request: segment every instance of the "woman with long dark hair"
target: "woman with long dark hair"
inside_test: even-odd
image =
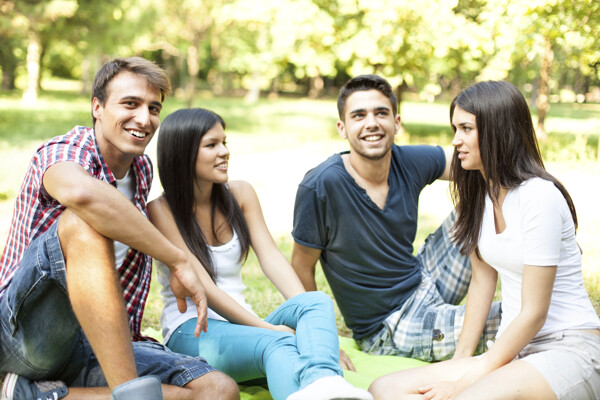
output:
[[[161,284],[164,307],[161,320],[165,342],[174,351],[205,358],[214,366],[240,382],[266,377],[273,399],[305,400],[342,398],[346,399],[373,399],[366,390],[356,388],[343,379],[339,361],[339,346],[332,300],[323,292],[306,292],[290,264],[277,247],[266,226],[256,193],[249,183],[242,181],[228,182],[229,152],[226,145],[225,122],[214,112],[203,109],[183,109],[168,115],[161,124],[158,140],[158,170],[164,193],[148,206],[150,219],[168,238],[194,260],[206,290],[209,308],[207,332],[197,337],[195,333],[197,314],[192,304],[178,304],[170,285],[169,269],[158,262],[158,279]],[[244,286],[241,279],[241,267],[251,245],[265,274],[288,300],[263,320],[256,315],[243,296]]]
[[[455,151],[452,166],[452,191],[457,213],[453,234],[464,255],[471,254],[473,275],[468,294],[465,321],[457,349],[472,354],[479,339],[495,292],[499,274],[502,288],[502,321],[495,341],[482,356],[463,357],[411,370],[397,372],[378,379],[370,389],[376,399],[584,399],[597,400],[600,396],[600,321],[585,290],[582,273],[581,252],[576,241],[577,218],[573,202],[564,186],[545,169],[539,150],[529,109],[523,96],[510,82],[490,81],[476,84],[462,91],[451,103],[450,113]]]

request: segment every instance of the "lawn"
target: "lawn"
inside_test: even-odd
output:
[[[334,100],[281,99],[275,100],[262,100],[254,104],[245,103],[242,99],[214,98],[208,96],[197,99],[195,106],[213,109],[226,119],[229,146],[231,150],[230,178],[247,180],[253,184],[259,195],[267,222],[280,248],[289,258],[292,246],[291,231],[293,202],[297,186],[305,172],[335,152],[345,150],[347,146],[337,135],[335,125],[337,112]],[[600,105],[557,104],[552,106],[547,123],[550,138],[542,147],[548,169],[566,185],[574,199],[580,219],[578,238],[583,251],[586,286],[596,308],[600,312],[600,213],[597,207],[597,196],[600,185],[600,165],[597,161]],[[67,92],[43,92],[36,108],[23,106],[16,95],[0,95],[0,243],[4,244],[10,221],[13,203],[32,153],[43,140],[65,132],[75,125],[89,125],[91,121],[89,99]],[[403,102],[401,112],[406,131],[398,136],[397,143],[435,143],[445,146],[450,145],[451,133],[448,124],[448,103]],[[421,197],[417,245],[438,225],[451,208],[447,183],[437,182],[425,189]],[[265,316],[284,300],[262,274],[255,257],[251,254],[244,269],[244,280],[248,288],[247,297],[259,315]],[[144,319],[145,334],[160,336],[159,323],[161,304],[158,285],[153,284]],[[175,99],[167,99],[162,116],[183,107],[184,103]],[[329,290],[320,268],[317,277],[320,289]],[[338,329],[343,336],[349,333],[338,313]],[[156,197],[161,191],[156,180],[150,197]],[[147,151],[155,160],[155,139]]]

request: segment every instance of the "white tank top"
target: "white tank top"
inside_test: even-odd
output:
[[[216,277],[216,285],[228,294],[241,305],[250,312],[256,315],[253,311],[251,306],[245,300],[243,292],[247,287],[242,283],[241,274],[241,269],[242,265],[240,260],[241,250],[241,246],[236,232],[234,230],[232,239],[227,243],[220,246],[208,246],[210,250]],[[196,308],[190,298],[186,298],[187,308],[186,313],[180,313],[177,307],[176,300],[170,288],[170,271],[166,265],[158,261],[156,263],[159,283],[162,285],[161,293],[164,307],[161,317],[162,332],[165,344],[172,334],[178,327],[189,319],[197,317],[197,313]],[[223,320],[227,320],[209,308],[208,311],[208,318]]]
[[[117,189],[131,202],[133,203],[135,191],[135,184],[132,173],[131,175],[129,169],[125,176],[121,179],[117,179],[116,182]],[[119,268],[123,263],[129,249],[129,246],[117,241],[114,241],[115,262],[116,268]]]

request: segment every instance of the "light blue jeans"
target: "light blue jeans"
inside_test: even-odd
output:
[[[296,330],[296,334],[230,323],[213,319],[208,319],[208,331],[197,338],[193,335],[197,318],[189,320],[180,326],[172,335],[167,344],[171,350],[193,356],[201,355],[213,366],[240,382],[266,377],[272,397],[276,400],[285,399],[292,393],[323,377],[343,374],[339,362],[339,345],[332,300],[323,292],[306,292],[289,299],[269,315],[265,320],[274,325],[286,325]]]

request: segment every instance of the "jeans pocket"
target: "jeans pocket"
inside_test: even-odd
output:
[[[63,288],[50,279],[43,279],[41,275],[30,288],[22,286],[20,290],[16,285],[8,294],[9,308],[11,314],[9,320],[11,334],[18,344],[15,348],[20,354],[20,358],[35,371],[56,371],[70,358],[79,335],[81,329],[77,319],[71,307],[70,301]]]
[[[11,283],[6,290],[7,301],[7,305],[9,316],[9,322],[11,329],[11,334],[14,335],[19,326],[20,321],[28,315],[25,306],[27,300],[39,296],[43,290],[43,285],[46,275],[43,271],[41,271],[36,267],[24,268],[18,270],[13,277]]]

